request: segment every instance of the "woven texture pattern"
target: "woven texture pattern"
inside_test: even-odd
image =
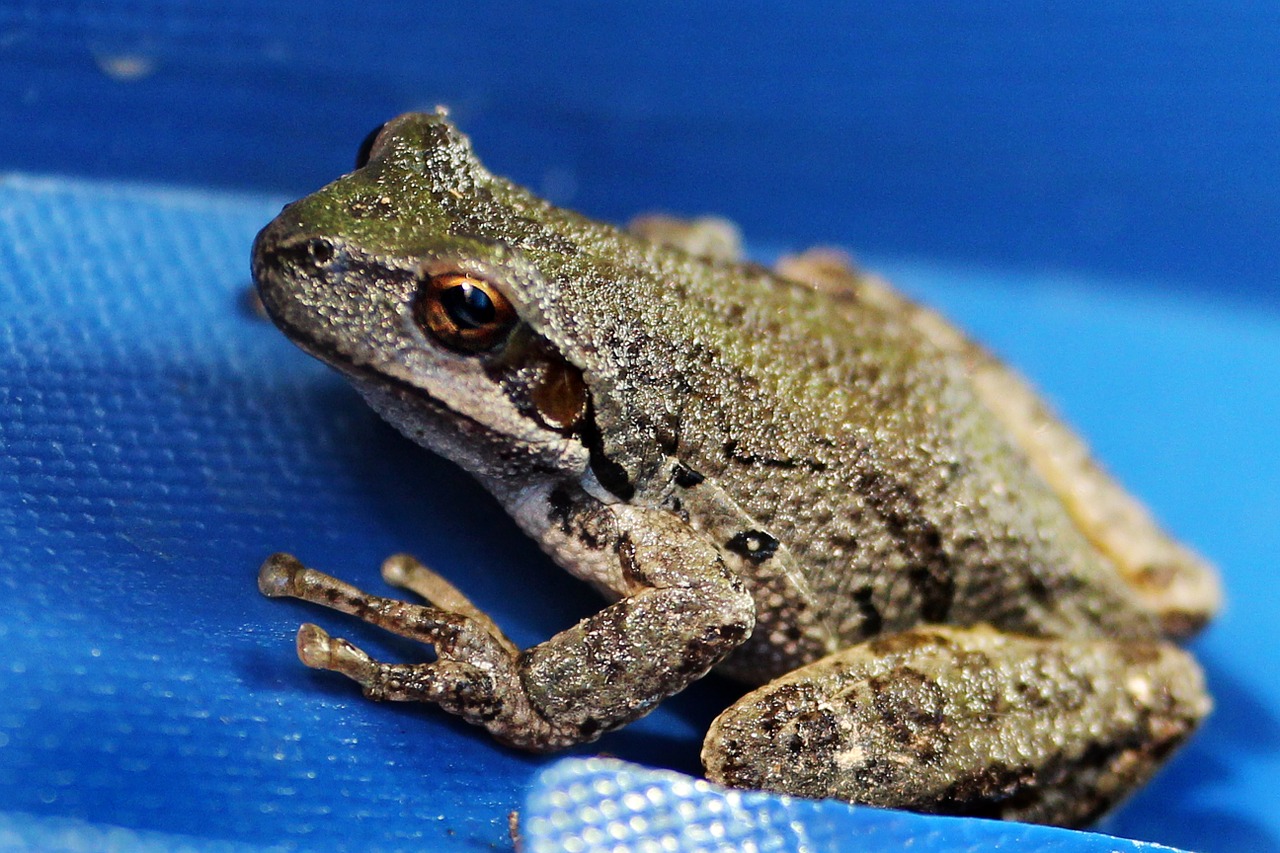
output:
[[[377,562],[398,549],[413,552],[461,586],[523,645],[537,642],[593,610],[599,603],[548,561],[466,476],[399,438],[337,378],[244,308],[249,242],[284,200],[10,176],[0,183],[0,803],[0,848],[45,850],[53,833],[77,849],[104,849],[121,836],[163,846],[236,844],[324,850],[504,848],[508,812],[521,806],[530,777],[552,761],[516,755],[434,709],[370,704],[342,678],[303,669],[292,649],[296,625],[312,619],[388,658],[413,661],[420,650],[342,618],[258,595],[254,575],[265,554],[281,549],[372,590],[383,590]],[[1176,528],[1226,567],[1232,610],[1199,645],[1219,710],[1188,750],[1106,828],[1116,833],[1202,850],[1276,850],[1280,686],[1265,661],[1275,644],[1271,575],[1280,527],[1280,464],[1274,452],[1274,413],[1280,409],[1280,326],[1272,319],[1143,295],[1103,296],[1081,283],[1029,280],[899,265],[889,273],[979,331],[1051,390],[1113,465]],[[639,723],[590,747],[647,764],[695,772],[701,731],[735,689],[709,678]]]
[[[913,850],[917,853],[961,853],[1002,850],[1024,853],[1160,853],[1174,848],[1100,835],[1022,824],[926,816],[868,808],[857,808],[833,801],[806,801],[754,792],[734,791],[668,771],[655,771],[609,759],[567,759],[539,775],[529,795],[520,826],[529,853],[609,853],[620,850],[641,853],[702,853],[744,851],[759,853]]]

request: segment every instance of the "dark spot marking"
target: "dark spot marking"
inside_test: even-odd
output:
[[[548,501],[550,508],[548,515],[548,520],[557,526],[566,536],[571,534],[570,519],[573,507],[573,502],[571,497],[563,487],[556,487],[548,496]]]
[[[862,618],[861,633],[864,638],[879,634],[883,627],[883,618],[878,609],[872,601],[873,591],[871,587],[863,587],[853,592],[853,597]]]
[[[856,769],[853,775],[856,785],[856,789],[866,791],[881,791],[891,789],[892,785],[901,785],[902,769],[901,765],[876,756],[872,756]],[[913,804],[919,811],[925,811],[926,807]]]
[[[785,746],[793,759],[802,762],[816,755],[823,754],[830,754],[838,748],[841,742],[841,731],[834,712],[830,708],[816,707],[795,714],[791,721],[792,734],[786,741]]]
[[[854,486],[883,520],[889,533],[898,541],[904,554],[911,560],[909,579],[919,593],[922,619],[927,622],[944,622],[954,602],[955,590],[954,570],[950,557],[942,546],[942,537],[936,526],[924,515],[919,496],[908,486],[877,467],[865,451],[859,457]]]
[[[1043,578],[1038,577],[1035,573],[1027,573],[1026,589],[1033,600],[1042,605],[1048,604],[1052,602],[1053,592]]]
[[[872,704],[892,739],[914,753],[917,760],[927,764],[944,752],[950,741],[945,713],[945,700],[942,689],[933,679],[910,667],[900,667],[890,676],[872,676],[867,680],[873,695]]]
[[[746,639],[748,632],[747,627],[743,624],[735,622],[719,626],[714,629],[716,633],[723,642],[735,645],[739,644]]]
[[[1010,767],[1002,762],[993,763],[958,779],[943,792],[937,804],[929,810],[935,813],[999,819],[1010,809],[1025,809],[1035,804],[1041,797],[1041,793],[1036,787],[1037,773],[1029,766]]]
[[[728,550],[741,556],[755,564],[763,563],[775,554],[779,546],[778,541],[768,534],[757,530],[749,530],[738,533],[727,542],[725,546]]]
[[[502,700],[496,697],[490,697],[486,695],[481,700],[483,710],[471,709],[468,714],[468,720],[477,720],[480,722],[488,722],[497,719],[502,713],[504,709],[504,704]],[[490,703],[484,706],[484,702]]]
[[[633,582],[643,584],[643,578],[639,570],[635,545],[629,534],[623,533],[619,538],[616,545],[616,550],[619,560],[623,578]]]
[[[690,519],[690,514],[684,506],[682,501],[677,497],[672,497],[669,501],[669,505],[672,512],[683,521],[688,523]]]
[[[673,478],[675,483],[682,488],[691,488],[704,482],[705,478],[701,473],[680,463],[676,463],[673,469]]]
[[[797,457],[775,458],[754,454],[743,453],[739,451],[739,442],[735,439],[731,439],[723,445],[722,451],[725,457],[730,461],[745,465],[783,469],[787,470],[798,469],[805,469],[818,473],[828,471],[828,465],[818,460]]]
[[[575,495],[563,486],[558,486],[549,493],[548,498],[549,509],[547,515],[548,521],[559,529],[563,535],[575,538],[591,550],[600,550],[604,542],[603,538],[604,532],[598,525],[593,524],[589,516],[579,511]]]
[[[812,705],[811,687],[800,684],[789,684],[769,691],[761,703],[758,720],[761,730],[768,735],[775,734],[783,729],[796,709]]]
[[[681,435],[682,423],[676,415],[671,415],[666,418],[666,425],[660,424],[656,426],[654,436],[660,450],[668,456],[674,456],[679,447]],[[681,389],[687,394],[689,389]]]
[[[602,486],[622,500],[629,500],[635,495],[635,486],[630,482],[626,468],[609,458],[604,448],[603,437],[596,422],[593,404],[589,400],[586,414],[581,424],[581,432],[584,445],[588,449],[591,469]]]
[[[746,626],[740,623],[732,622],[726,624],[706,628],[701,636],[689,638],[673,672],[684,679],[690,676],[699,677],[713,665],[722,659],[744,640],[747,634]]]
[[[578,726],[579,731],[585,738],[592,738],[603,729],[603,725],[601,721],[593,718],[589,718],[582,721]]]

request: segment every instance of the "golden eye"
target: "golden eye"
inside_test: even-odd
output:
[[[456,350],[474,353],[492,349],[505,340],[518,318],[509,301],[490,282],[463,273],[448,272],[429,277],[418,292],[413,306],[414,316],[418,325],[445,345]]]

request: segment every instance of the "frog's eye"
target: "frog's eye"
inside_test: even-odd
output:
[[[450,272],[428,277],[416,296],[413,307],[414,318],[420,327],[450,348],[473,353],[492,349],[502,342],[515,324],[517,316],[512,304],[488,281],[462,273]]]
[[[386,125],[385,123],[379,125],[367,134],[361,143],[358,149],[355,162],[355,168],[359,169],[368,164],[374,147],[379,136]]]

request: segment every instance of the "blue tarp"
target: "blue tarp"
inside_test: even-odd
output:
[[[0,848],[214,847],[217,843],[309,849],[471,849],[507,845],[507,819],[546,760],[514,754],[434,709],[370,705],[346,681],[303,669],[291,649],[297,622],[314,619],[388,657],[412,659],[414,648],[351,623],[257,595],[255,572],[265,554],[281,549],[375,590],[380,558],[407,549],[455,581],[523,644],[538,642],[598,605],[549,561],[466,476],[407,443],[377,419],[341,381],[243,308],[249,241],[282,203],[345,170],[364,131],[398,111],[447,101],[493,167],[592,212],[616,218],[654,207],[727,213],[747,223],[758,256],[820,239],[848,244],[910,292],[939,305],[1033,376],[1135,492],[1223,569],[1230,603],[1224,617],[1196,644],[1218,704],[1214,717],[1160,778],[1104,827],[1116,834],[1202,850],[1280,850],[1280,681],[1270,660],[1278,638],[1271,570],[1280,547],[1280,465],[1273,440],[1280,403],[1280,331],[1275,270],[1280,266],[1275,12],[1243,4],[1173,12],[1156,3],[1126,14],[1075,4],[1048,10],[940,7],[936,19],[907,21],[858,3],[823,6],[781,23],[711,4],[687,13],[661,3],[611,14],[562,4],[534,13],[441,6],[249,3],[0,3],[0,169],[45,172],[0,183]],[[735,689],[709,678],[640,723],[585,750],[695,773],[701,730]]]
[[[537,642],[598,606],[596,601],[543,556],[468,477],[403,440],[369,411],[345,383],[243,307],[248,244],[282,199],[12,177],[0,184],[0,330],[0,544],[5,602],[0,627],[0,792],[9,811],[197,837],[321,849],[501,844],[531,774],[547,761],[514,754],[435,709],[368,704],[345,679],[303,669],[291,646],[297,622],[314,619],[389,656],[412,660],[416,649],[348,621],[259,596],[254,580],[260,559],[279,548],[376,590],[378,561],[396,550],[410,550],[454,580],[522,644]],[[1280,322],[1196,299],[1117,291],[1099,282],[1025,277],[889,263],[880,265],[917,294],[931,297],[1023,365],[1085,429],[1108,462],[1177,529],[1223,566],[1231,599],[1227,615],[1197,643],[1219,706],[1204,732],[1107,828],[1114,833],[1206,850],[1268,849],[1280,831],[1275,809],[1280,684],[1268,662],[1276,636],[1271,578],[1280,490],[1272,416],[1280,402]],[[700,733],[734,688],[708,679],[640,723],[584,749],[695,773]]]

